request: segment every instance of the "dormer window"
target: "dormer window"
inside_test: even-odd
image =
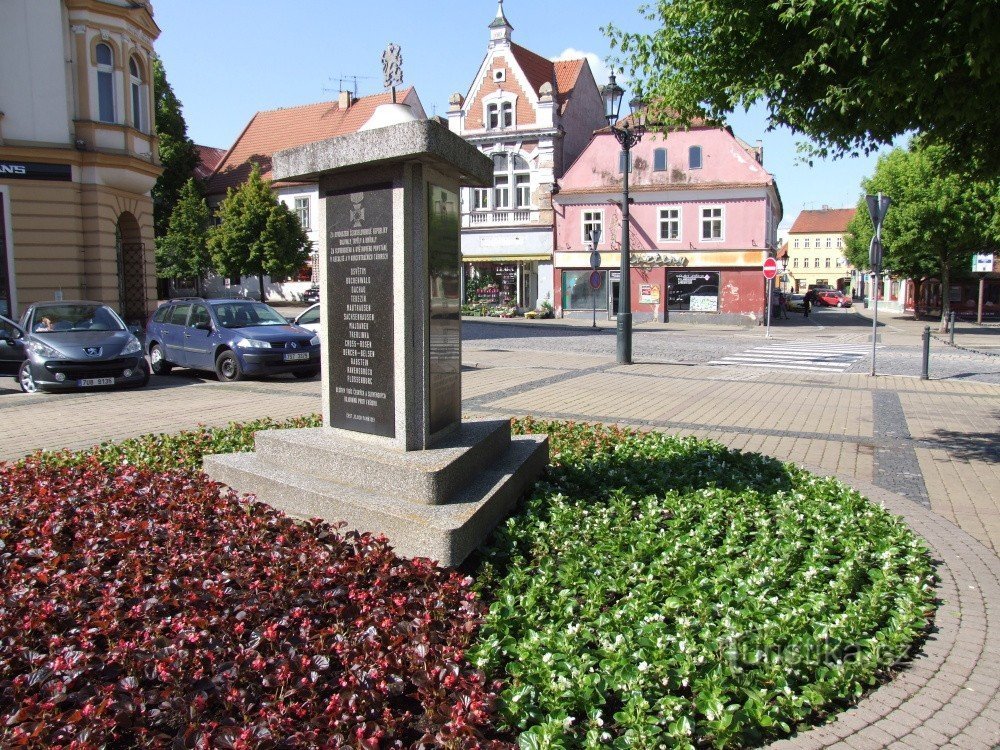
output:
[[[146,99],[146,87],[143,79],[141,66],[134,56],[129,61],[130,83],[130,93],[132,117],[132,126],[136,129],[144,132],[148,131],[148,123]]]
[[[115,123],[114,91],[114,81],[113,77],[114,59],[113,51],[109,45],[102,43],[96,46],[95,53],[97,69],[98,117],[101,122]]]

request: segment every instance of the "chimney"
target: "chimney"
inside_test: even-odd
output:
[[[756,139],[756,152],[757,160],[759,164],[763,165],[763,143],[761,139]]]
[[[340,109],[345,110],[351,106],[352,102],[352,96],[350,91],[341,91],[339,95],[339,105]]]

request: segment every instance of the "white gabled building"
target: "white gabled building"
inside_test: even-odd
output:
[[[588,143],[593,132],[606,125],[603,101],[588,62],[584,59],[551,61],[512,42],[513,28],[504,15],[503,0],[499,0],[497,15],[489,25],[490,35],[487,51],[466,94],[452,94],[448,115],[449,127],[494,160],[494,187],[462,190],[462,251],[465,283],[474,278],[495,282],[495,301],[512,303],[528,310],[554,298],[552,257],[554,223],[551,197],[557,180]]]

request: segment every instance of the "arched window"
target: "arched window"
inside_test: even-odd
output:
[[[141,65],[133,56],[129,61],[132,124],[134,128],[145,132],[148,128],[146,113],[147,109],[146,105],[145,88]]]
[[[99,121],[111,123],[115,122],[114,88],[113,75],[114,58],[112,49],[109,45],[101,43],[96,46],[98,109]]]

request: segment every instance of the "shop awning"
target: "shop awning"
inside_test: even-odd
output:
[[[463,262],[505,262],[528,261],[551,261],[552,257],[551,254],[538,254],[534,255],[463,255]]]

